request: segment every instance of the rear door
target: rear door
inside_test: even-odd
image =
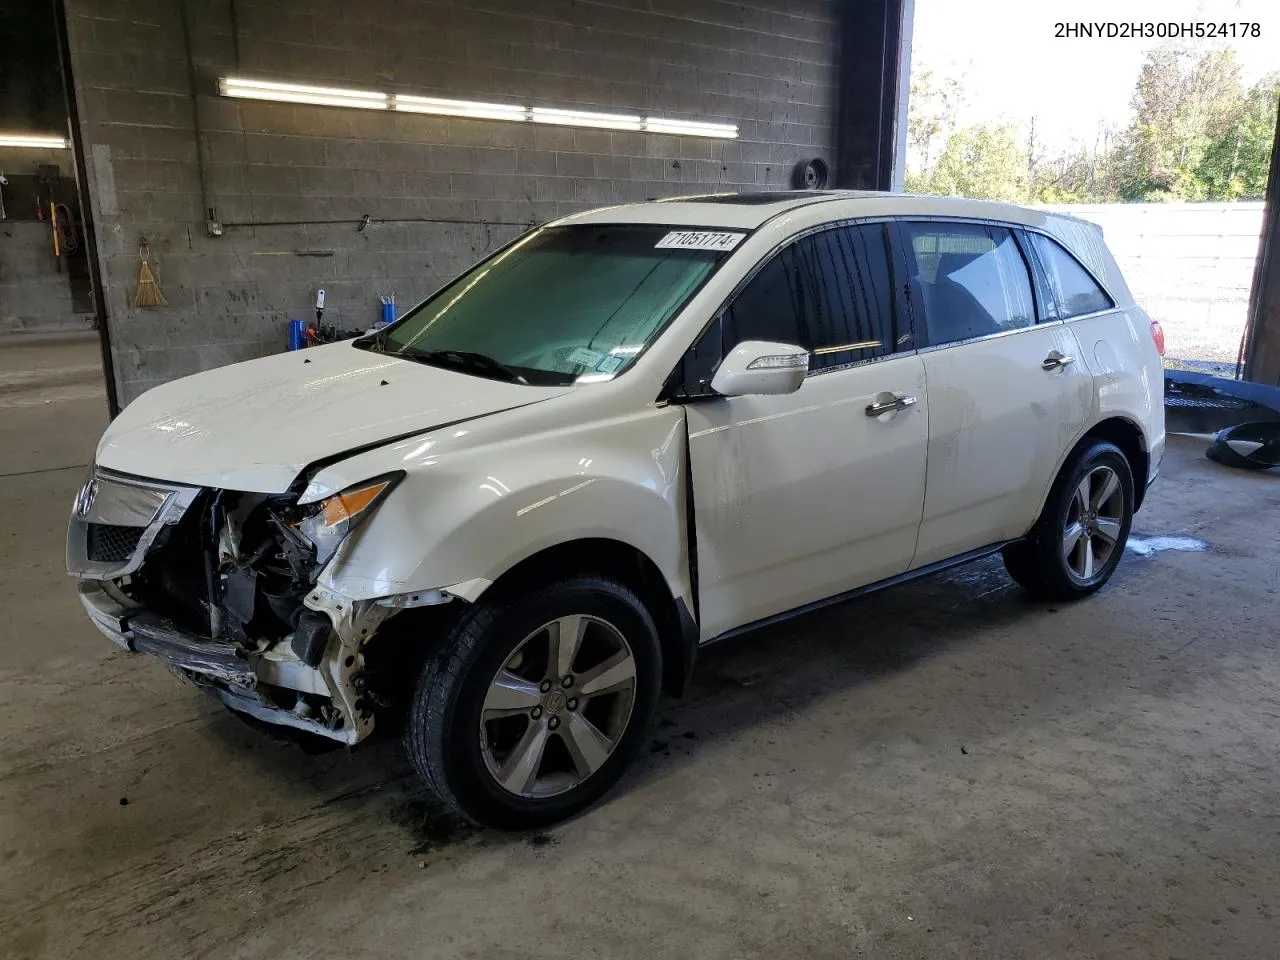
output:
[[[908,220],[898,224],[914,302],[928,344],[920,350],[931,397],[925,506],[913,567],[920,567],[1024,534],[1034,522],[1062,452],[1072,444],[1090,411],[1093,384],[1071,330],[1048,316],[1039,323],[1027,254],[1009,227],[981,222]]]
[[[812,352],[809,375],[797,392],[784,396],[701,397],[687,403],[702,639],[907,570],[913,556],[923,502],[928,421],[923,362],[916,354],[906,310],[898,308],[886,225],[875,223],[832,227],[801,237],[779,251],[744,285],[687,356],[681,378],[697,397],[723,355],[745,339],[799,343]],[[892,408],[877,414],[877,402]]]

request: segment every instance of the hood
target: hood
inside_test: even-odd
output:
[[[285,492],[305,467],[316,461],[452,423],[520,407],[563,394],[573,387],[532,387],[473,376],[358,349],[346,342],[231,365],[161,385],[138,397],[112,422],[99,444],[96,461],[101,467],[146,478],[234,490],[268,493]]]

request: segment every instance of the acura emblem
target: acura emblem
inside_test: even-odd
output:
[[[93,505],[98,489],[98,482],[95,478],[91,478],[81,488],[77,494],[74,505],[75,515],[82,519],[87,516]]]

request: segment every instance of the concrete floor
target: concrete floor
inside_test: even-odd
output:
[[[1028,957],[1247,957],[1273,955],[1280,900],[1280,564],[1280,476],[1233,473],[1202,459],[1203,442],[1174,440],[1163,477],[1135,526],[1140,535],[1185,535],[1208,540],[1210,551],[1129,555],[1102,595],[1074,606],[1029,604],[992,561],[851,603],[705,653],[691,697],[664,705],[650,750],[609,801],[575,821],[531,837],[462,830],[438,818],[391,741],[314,757],[251,731],[152,662],[117,652],[86,623],[62,570],[63,519],[104,416],[100,404],[68,402],[0,408],[3,636],[0,675],[0,955],[10,958],[349,957]]]
[[[96,332],[37,335],[31,334],[0,335],[0,403],[6,407],[42,405],[57,401],[80,400],[99,400],[103,395],[103,380],[99,337]]]

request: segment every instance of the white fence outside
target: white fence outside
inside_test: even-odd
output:
[[[1263,205],[1260,201],[1233,203],[1207,203],[1056,205],[1048,208],[1095,222],[1103,228],[1104,236],[1138,303],[1164,327],[1168,358],[1235,363],[1245,324],[1250,291],[1262,225]]]

